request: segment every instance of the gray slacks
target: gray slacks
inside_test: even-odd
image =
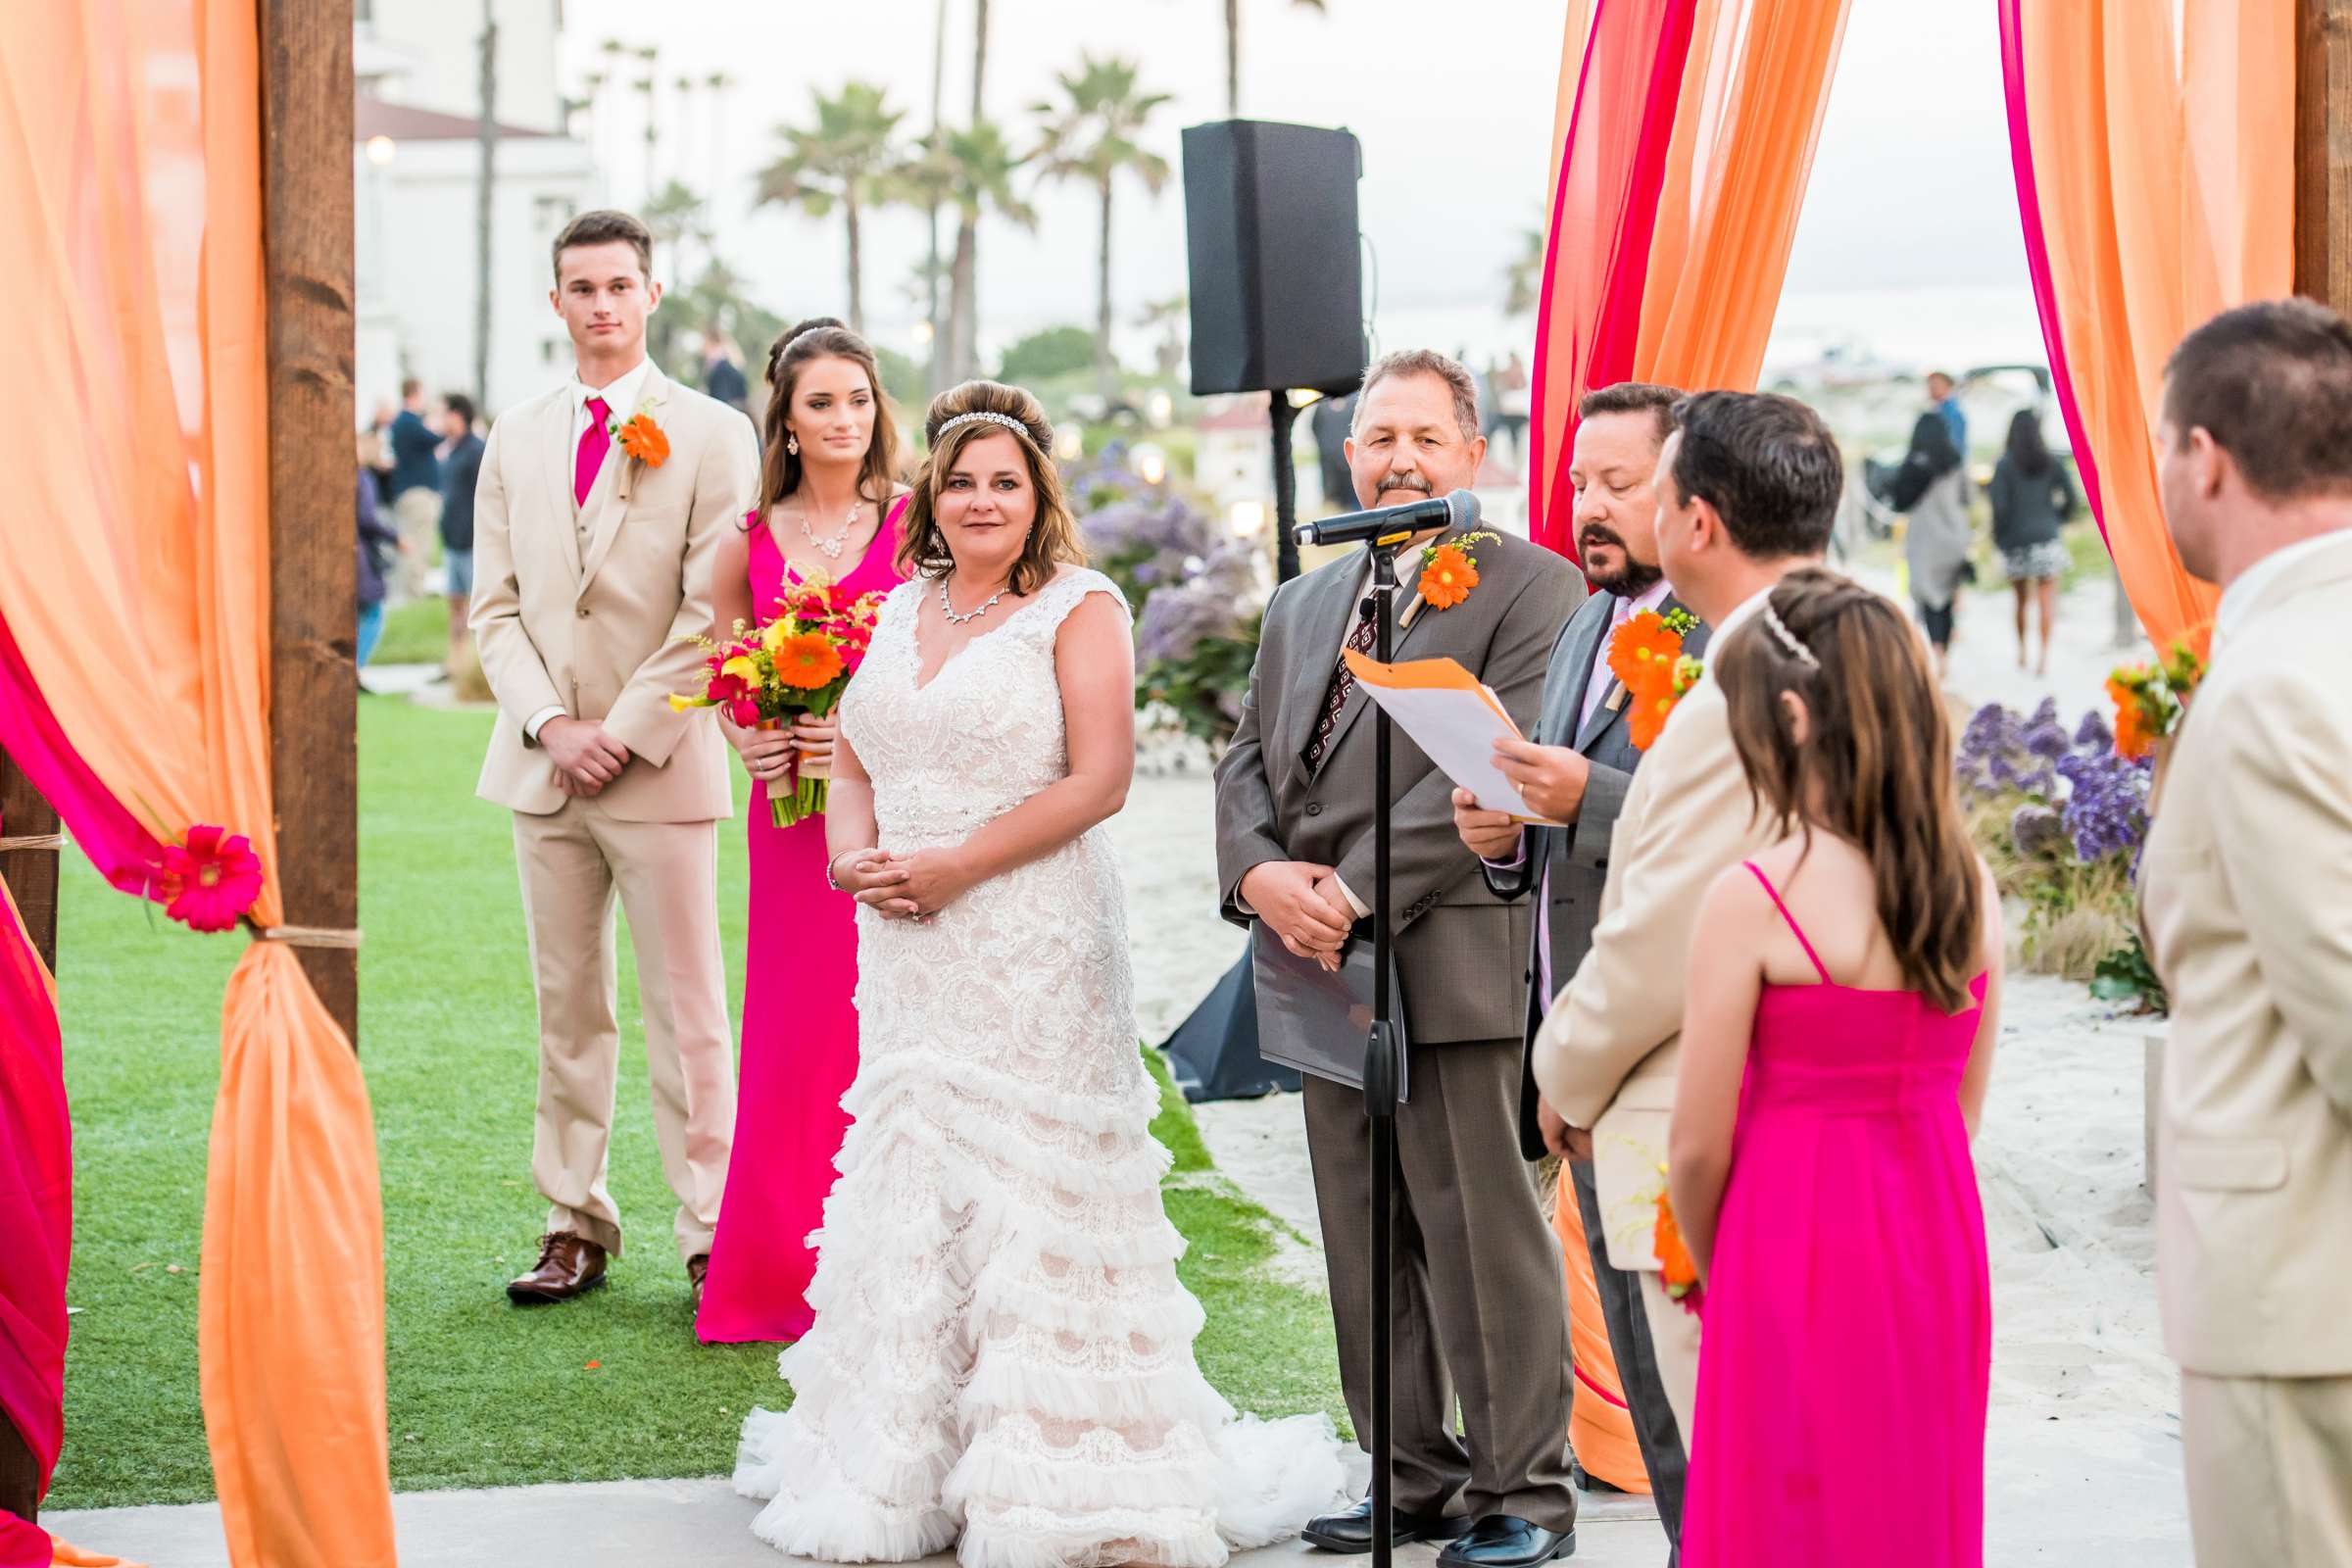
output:
[[[1592,1161],[1570,1161],[1573,1184],[1588,1238],[1592,1238],[1592,1264],[1612,1353],[1662,1526],[1678,1558],[1687,1458],[1683,1439],[1659,1371],[1638,1276],[1612,1267],[1600,1240],[1605,1234],[1598,1202]]]
[[[1396,1505],[1401,1512],[1514,1516],[1557,1532],[1573,1526],[1577,1506],[1567,1459],[1567,1425],[1573,1387],[1562,1264],[1557,1240],[1543,1215],[1516,1135],[1523,1042],[1509,1039],[1412,1048],[1407,1102],[1396,1120],[1394,1426]],[[1369,1444],[1371,1374],[1371,1273],[1369,1128],[1359,1091],[1308,1075],[1303,1086],[1304,1116],[1323,1233],[1344,1392],[1360,1442]]]

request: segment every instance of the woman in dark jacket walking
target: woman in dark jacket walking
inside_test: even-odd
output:
[[[2049,451],[2034,411],[2021,409],[2011,420],[2004,456],[1997,463],[1988,488],[1994,540],[2014,592],[2020,668],[2028,666],[2028,602],[2038,603],[2040,645],[2036,673],[2046,675],[2057,602],[2058,580],[2071,561],[2060,531],[2078,509],[2078,495],[2065,466]]]
[[[382,629],[386,589],[382,551],[387,545],[405,553],[408,547],[399,533],[379,518],[371,473],[362,465],[357,489],[357,613],[355,662],[360,669],[367,667]]]

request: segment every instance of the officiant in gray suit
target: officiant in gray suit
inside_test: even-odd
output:
[[[1448,780],[1400,730],[1395,735],[1392,898],[1410,1093],[1396,1119],[1395,1540],[1444,1540],[1446,1568],[1527,1568],[1573,1551],[1576,1503],[1565,1446],[1571,1389],[1562,1259],[1515,1139],[1524,1043],[1516,968],[1530,939],[1531,911],[1494,895],[1455,834]],[[1262,922],[1296,956],[1336,956],[1372,910],[1375,724],[1340,655],[1373,648],[1368,553],[1360,550],[1284,585],[1269,604],[1239,729],[1217,771],[1217,843],[1224,912],[1238,923]],[[1581,580],[1565,559],[1514,537],[1475,531],[1464,542],[1476,582],[1448,556],[1425,571],[1421,545],[1399,552],[1398,660],[1452,657],[1494,690],[1523,731],[1536,720],[1547,652],[1582,594]],[[1368,370],[1347,444],[1351,480],[1363,507],[1396,506],[1472,486],[1484,452],[1474,381],[1455,361],[1421,351],[1390,355]],[[1371,1277],[1369,1130],[1359,1090],[1309,1075],[1302,1094],[1346,1396],[1358,1434],[1370,1433],[1371,1293],[1390,1284]],[[1356,1553],[1372,1548],[1368,1504],[1313,1521],[1305,1537],[1326,1551]]]
[[[1533,899],[1538,926],[1528,948],[1525,1037],[1529,1049],[1558,989],[1578,971],[1598,916],[1615,824],[1642,755],[1630,738],[1625,690],[1608,669],[1608,639],[1638,613],[1681,609],[1658,567],[1652,479],[1664,441],[1673,431],[1678,389],[1641,383],[1621,383],[1591,392],[1581,403],[1570,469],[1578,553],[1594,592],[1566,624],[1552,650],[1539,722],[1528,742],[1499,745],[1497,764],[1532,807],[1566,826],[1523,829],[1503,813],[1481,810],[1468,791],[1454,792],[1455,823],[1463,844],[1484,860],[1486,885],[1505,900]],[[1612,1268],[1599,1239],[1607,1227],[1596,1199],[1590,1133],[1569,1127],[1541,1101],[1524,1048],[1518,1104],[1520,1150],[1531,1162],[1552,1152],[1568,1160],[1612,1353],[1663,1528],[1678,1551],[1686,1452],[1660,1377],[1636,1277]],[[1685,636],[1685,653],[1702,654],[1708,631],[1702,624]]]

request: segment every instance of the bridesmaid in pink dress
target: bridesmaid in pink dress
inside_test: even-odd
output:
[[[1710,656],[1751,787],[1791,837],[1720,877],[1696,925],[1669,1157],[1674,1209],[1703,1282],[1703,1324],[1682,1551],[1685,1568],[1804,1564],[1806,1568],[1982,1568],[1990,1318],[1985,1237],[1970,1151],[1997,1036],[2002,943],[1997,896],[1960,819],[1943,707],[1921,641],[1891,602],[1816,568],[1793,574]]]
[[[793,753],[804,771],[821,774],[829,763],[835,725],[830,719],[781,732],[725,728],[756,783],[745,822],[749,859],[749,919],[735,1144],[713,1246],[699,1295],[696,1333],[706,1343],[787,1341],[803,1336],[812,1320],[804,1297],[815,1263],[806,1239],[818,1226],[848,1119],[839,1104],[858,1062],[855,906],[826,887],[826,828],[821,814],[777,829],[766,805],[769,788],[788,789]],[[787,568],[839,581],[853,592],[886,593],[904,579],[894,563],[906,494],[897,484],[899,443],[870,347],[830,318],[791,328],[771,349],[760,504],[722,547],[712,571],[715,634],[771,616]]]

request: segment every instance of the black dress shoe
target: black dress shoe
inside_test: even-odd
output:
[[[1324,1551],[1341,1554],[1366,1554],[1372,1549],[1371,1501],[1368,1497],[1351,1508],[1313,1519],[1302,1531],[1303,1540]],[[1402,1545],[1418,1541],[1449,1541],[1471,1526],[1467,1516],[1425,1515],[1394,1510],[1392,1514],[1392,1545]]]
[[[1592,1475],[1572,1457],[1570,1467],[1572,1483],[1579,1491],[1622,1494],[1624,1489]]]
[[[1438,1562],[1450,1568],[1531,1568],[1574,1553],[1576,1545],[1574,1528],[1561,1532],[1547,1530],[1507,1514],[1484,1516],[1439,1553]]]

